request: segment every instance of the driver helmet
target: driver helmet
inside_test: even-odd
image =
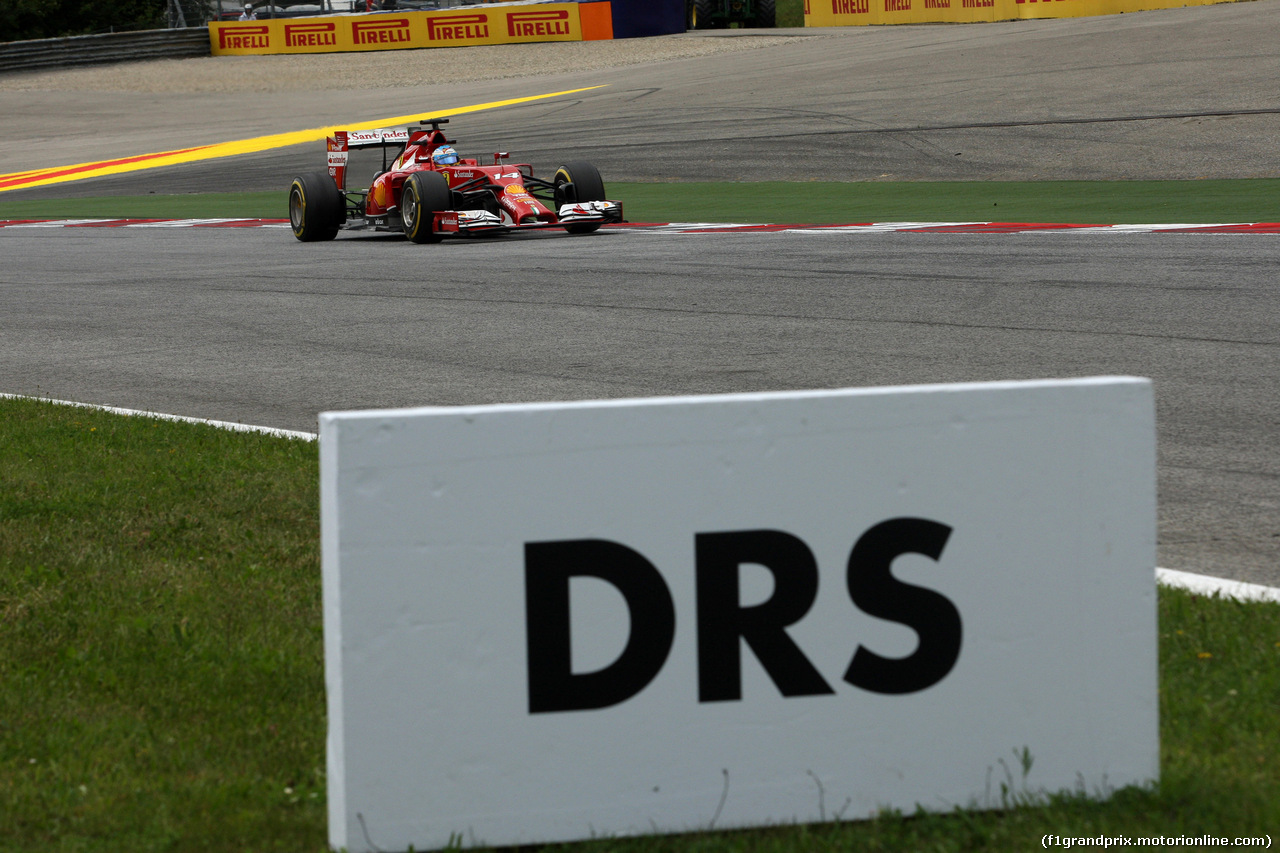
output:
[[[458,154],[454,148],[450,146],[441,146],[434,151],[432,155],[433,162],[437,165],[453,165],[459,163],[459,158]]]

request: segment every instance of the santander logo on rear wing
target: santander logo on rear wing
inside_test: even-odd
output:
[[[396,128],[392,129],[376,129],[345,132],[349,148],[361,148],[394,143],[407,143],[410,137],[409,130],[405,128]]]
[[[345,190],[345,175],[349,150],[396,144],[403,144],[408,142],[410,135],[408,128],[393,128],[350,131],[337,131],[326,140],[328,171],[339,190]]]

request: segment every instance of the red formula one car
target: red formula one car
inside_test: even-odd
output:
[[[572,234],[590,233],[606,223],[623,222],[621,202],[607,200],[599,172],[587,161],[571,161],[559,167],[550,181],[534,177],[529,164],[504,164],[507,152],[494,153],[493,165],[482,165],[475,159],[461,159],[440,128],[448,119],[424,119],[418,128],[340,131],[327,141],[329,169],[294,177],[289,194],[289,212],[292,231],[299,241],[331,240],[342,228],[402,232],[415,243],[439,242],[444,236],[503,233],[515,230],[562,228]],[[347,190],[345,185],[349,151],[380,146],[383,150],[382,166],[368,190]],[[387,157],[392,148],[398,152],[390,164]]]

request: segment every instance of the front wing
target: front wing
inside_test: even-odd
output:
[[[561,228],[567,225],[583,225],[620,223],[624,221],[621,201],[587,201],[562,205],[557,213],[557,220],[553,222],[538,221],[523,224],[505,223],[498,215],[485,210],[444,211],[435,213],[434,230],[439,233],[491,233],[515,230],[525,230]]]

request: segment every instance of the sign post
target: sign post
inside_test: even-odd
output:
[[[869,817],[882,809],[997,808],[1006,767],[1025,795],[1080,787],[1097,794],[1158,778],[1155,594],[1155,434],[1151,384],[1138,378],[1088,379],[323,414],[320,435],[326,674],[328,690],[330,842],[351,851],[540,843],[593,837]]]

